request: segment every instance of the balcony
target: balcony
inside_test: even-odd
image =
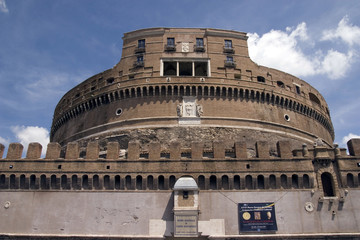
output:
[[[224,53],[232,54],[235,53],[234,48],[230,46],[226,46],[228,47],[224,47],[223,52],[224,50]]]
[[[134,65],[135,68],[144,67],[144,61],[136,61],[135,60]]]
[[[205,52],[205,48],[204,45],[194,45],[194,52]]]
[[[145,51],[145,46],[140,46],[142,47],[137,47],[136,46],[135,51],[136,55],[138,53],[144,53]]]
[[[224,66],[230,68],[235,68],[236,67],[236,63],[233,61],[225,60],[224,62]]]
[[[176,51],[176,45],[172,45],[166,44],[165,47],[165,51],[169,52]]]

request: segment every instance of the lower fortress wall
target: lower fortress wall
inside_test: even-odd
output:
[[[173,211],[174,203],[174,196],[173,191],[157,191],[139,192],[135,191],[123,192],[96,192],[76,191],[72,192],[54,191],[29,191],[25,192],[9,191],[1,191],[0,196],[0,201],[2,205],[0,209],[0,239],[14,239],[45,238],[56,237],[70,239],[90,239],[135,238],[160,239],[170,235],[174,230],[174,215]],[[360,190],[350,189],[341,191],[342,198],[334,197],[321,197],[321,192],[312,190],[279,191],[199,191],[199,231],[204,236],[215,239],[230,239],[243,238],[264,239],[277,238],[286,239],[294,237],[299,239],[323,236],[315,239],[326,239],[326,235],[336,238],[356,239],[360,238],[360,211]],[[270,233],[263,233],[239,234],[239,223],[237,209],[237,203],[253,203],[255,202],[274,202],[278,231]],[[313,204],[313,211],[307,211],[305,207],[309,203]]]

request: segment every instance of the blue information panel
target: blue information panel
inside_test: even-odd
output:
[[[270,202],[271,203],[239,203],[238,208],[239,224],[240,232],[252,232],[273,231],[277,231],[277,226],[275,212],[275,204]]]

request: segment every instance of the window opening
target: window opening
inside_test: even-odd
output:
[[[192,63],[190,62],[179,62],[179,76],[192,76]]]
[[[324,194],[325,197],[330,197],[335,196],[334,192],[333,179],[331,175],[331,174],[326,172],[321,175],[321,178]]]
[[[296,93],[299,94],[301,94],[300,86],[295,85],[296,89]]]
[[[265,78],[261,76],[257,76],[257,81],[260,82],[265,83]]]
[[[167,76],[176,76],[177,74],[177,63],[175,62],[164,62],[164,75]]]
[[[203,47],[204,46],[204,42],[203,38],[196,38],[196,46],[199,47]]]
[[[139,40],[138,41],[138,48],[140,49],[141,48],[145,48],[145,39],[141,39]]]
[[[167,38],[167,45],[170,46],[174,46],[175,44],[175,39],[173,38]]]
[[[207,68],[207,62],[195,62],[195,76],[207,76],[208,69]]]

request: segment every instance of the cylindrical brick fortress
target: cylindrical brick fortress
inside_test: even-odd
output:
[[[241,32],[213,29],[179,28],[154,28],[134,31],[124,34],[122,56],[120,62],[112,68],[89,78],[65,94],[55,109],[51,131],[51,141],[65,145],[70,141],[86,142],[93,139],[108,141],[118,141],[124,149],[129,141],[135,140],[146,143],[154,140],[168,146],[171,141],[180,141],[185,148],[193,141],[211,142],[215,140],[246,141],[250,143],[261,140],[275,143],[280,140],[289,140],[297,148],[303,143],[311,144],[320,139],[327,145],[331,146],[334,139],[334,133],[327,104],[319,92],[303,80],[278,70],[257,65],[249,58],[246,34]]]

